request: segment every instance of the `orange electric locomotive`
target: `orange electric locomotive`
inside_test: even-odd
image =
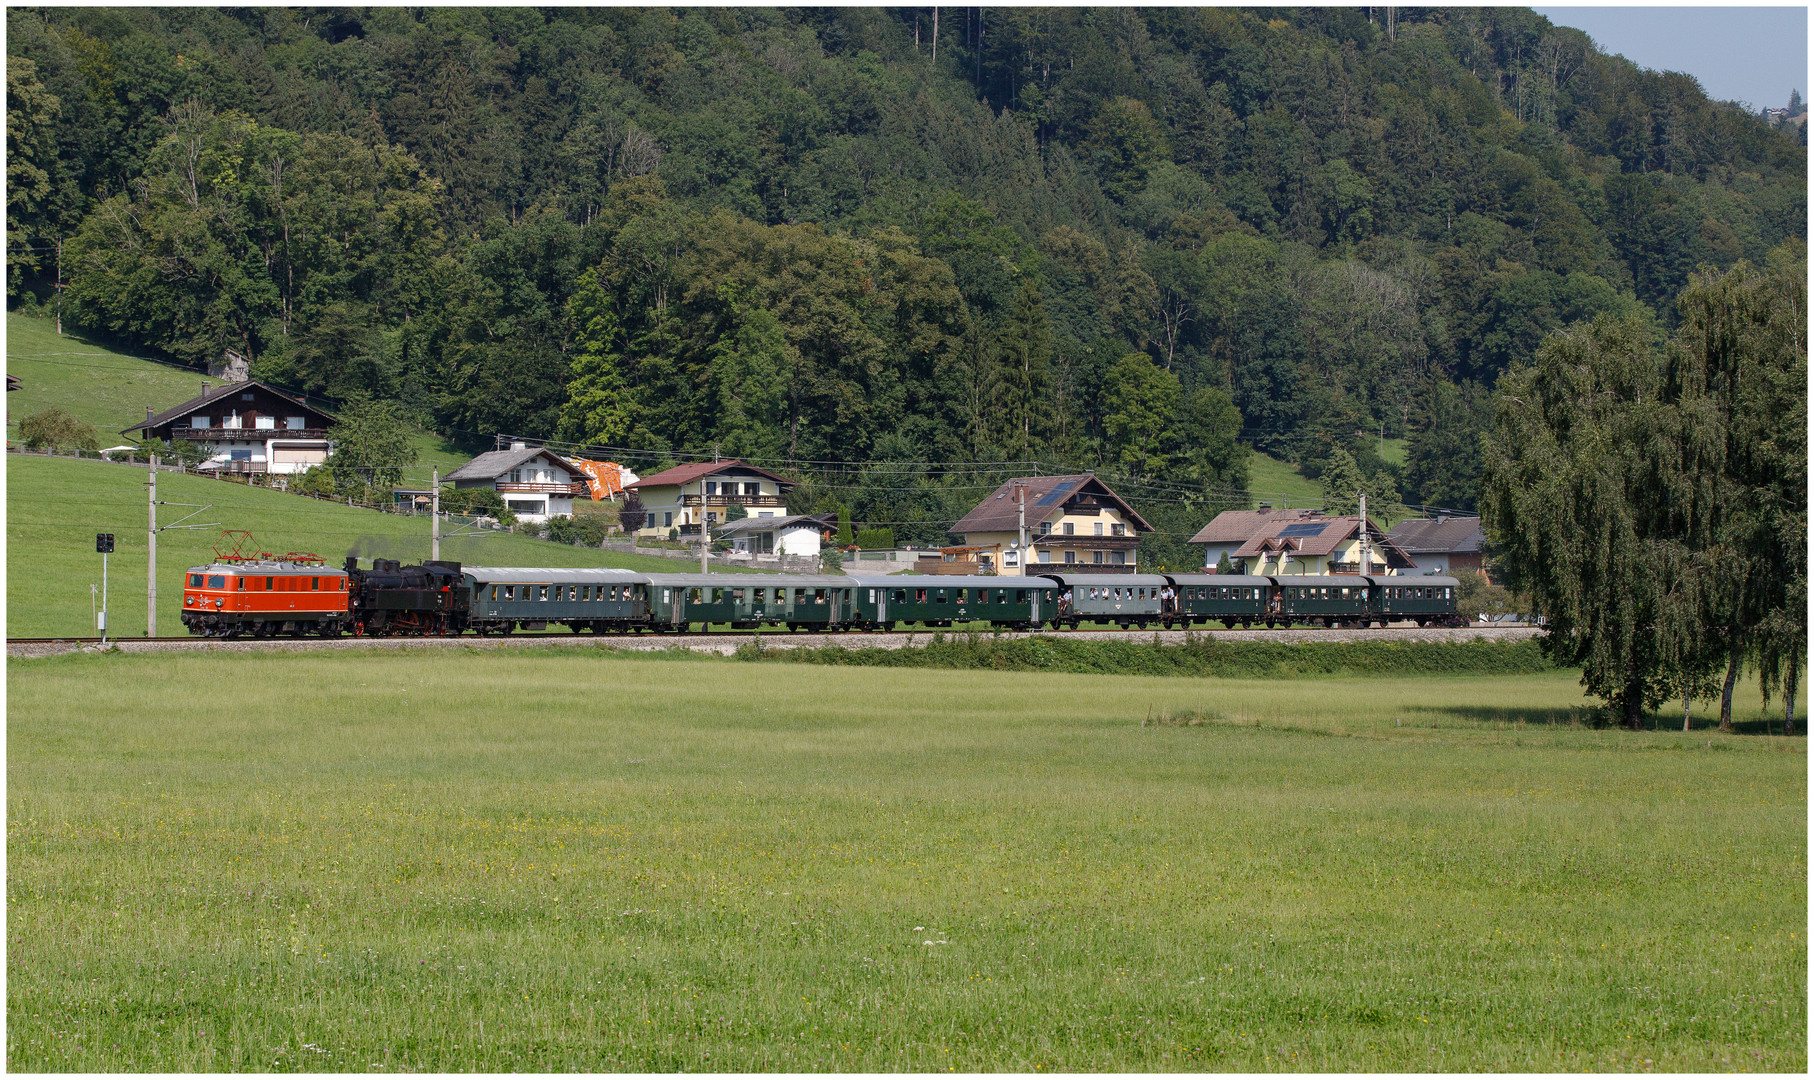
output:
[[[191,633],[219,637],[317,634],[334,637],[352,624],[347,573],[329,567],[317,556],[292,553],[284,556],[224,556],[207,566],[189,568],[185,582],[182,622]]]

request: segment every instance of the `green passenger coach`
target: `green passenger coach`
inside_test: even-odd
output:
[[[472,594],[468,625],[481,635],[527,630],[542,630],[553,624],[564,624],[575,632],[627,629],[645,622],[647,610],[645,576],[629,570],[593,568],[505,568],[464,566],[463,577]]]

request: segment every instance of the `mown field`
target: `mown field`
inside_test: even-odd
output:
[[[1806,1069],[1806,759],[1803,739],[1596,730],[1540,721],[1580,702],[1574,674],[1251,681],[753,664],[517,649],[365,655],[78,655],[8,663],[8,1066],[15,1070],[1635,1070]]]
[[[108,462],[11,454],[7,458],[7,635],[17,637],[93,634],[89,585],[101,583],[101,558],[93,550],[96,532],[114,532],[117,545],[108,565],[111,633],[140,637],[146,628],[147,470]],[[210,561],[223,528],[251,530],[263,550],[313,551],[338,566],[350,550],[366,560],[378,556],[417,561],[429,557],[429,519],[380,513],[192,475],[159,472],[160,522],[170,523],[200,508],[192,523],[218,522],[220,527],[161,532],[158,547],[159,632],[180,635],[181,581],[185,568]],[[476,536],[445,536],[441,557],[477,565],[546,566],[611,566],[652,572],[685,572],[697,563],[556,544],[518,535],[490,532]]]

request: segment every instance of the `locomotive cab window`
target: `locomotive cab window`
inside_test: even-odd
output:
[[[238,591],[244,591],[246,587],[246,579],[242,577],[243,578],[238,579]]]
[[[263,588],[268,591],[274,588],[272,577],[265,577]]]
[[[189,577],[189,586],[195,588],[199,588],[203,586],[204,576],[200,574],[191,574]]]

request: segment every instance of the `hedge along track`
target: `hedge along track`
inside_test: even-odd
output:
[[[934,636],[1015,639],[1040,636],[1082,641],[1133,641],[1180,645],[1197,636],[1221,641],[1326,642],[1363,641],[1423,642],[1522,641],[1542,633],[1537,627],[1418,628],[1413,626],[1364,629],[1289,628],[1238,630],[1144,630],[1002,631],[941,628],[933,630],[790,632],[786,630],[695,632],[656,631],[618,634],[532,633],[487,636],[309,637],[285,638],[124,637],[107,639],[106,649],[129,653],[184,651],[224,652],[279,651],[362,648],[590,646],[630,651],[646,651],[679,648],[725,655],[757,639],[766,647],[824,646],[902,648],[927,644]],[[99,637],[8,638],[7,655],[23,658],[77,651],[99,651]]]

